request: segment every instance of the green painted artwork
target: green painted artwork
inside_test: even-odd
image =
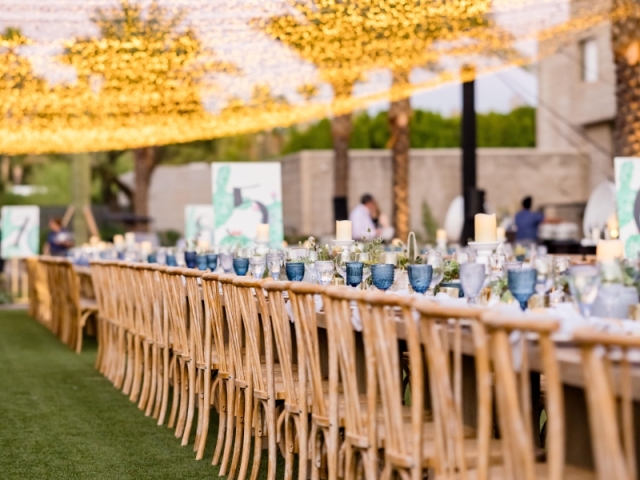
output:
[[[615,158],[615,165],[616,195],[618,222],[619,221],[620,238],[624,244],[625,257],[630,258],[637,258],[640,248],[640,158]]]
[[[188,242],[194,242],[203,241],[213,243],[214,219],[213,204],[203,204],[201,205],[189,205],[185,206],[185,240]]]
[[[39,254],[40,211],[38,206],[3,206],[1,212],[2,218],[1,229],[1,255],[3,259],[16,258],[24,258]]]
[[[264,162],[213,163],[212,171],[214,218],[214,235],[215,243],[227,246],[247,246],[254,242],[258,225],[264,223],[270,224],[270,245],[275,248],[280,246],[283,240],[281,169],[279,163]]]

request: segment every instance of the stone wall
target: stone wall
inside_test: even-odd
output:
[[[516,211],[523,196],[532,194],[535,205],[586,202],[590,191],[589,184],[588,157],[573,153],[504,148],[506,149],[478,149],[478,186],[485,190],[488,206],[497,211]],[[299,152],[282,158],[285,233],[325,235],[333,233],[334,228],[332,207],[333,185],[333,152],[319,150]],[[442,226],[449,204],[460,192],[461,155],[459,149],[415,149],[410,153],[410,189],[411,229],[422,233],[422,202],[428,203],[438,223]],[[351,150],[350,155],[351,168],[349,188],[349,209],[354,208],[363,193],[371,193],[377,198],[383,212],[392,215],[391,157],[389,150]]]

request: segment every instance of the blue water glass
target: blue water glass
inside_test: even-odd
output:
[[[184,254],[185,261],[187,268],[195,268],[197,265],[197,253],[194,251],[185,251]]]
[[[197,254],[197,266],[198,270],[205,271],[208,269],[208,265],[207,256],[203,254],[199,254],[198,256]]]
[[[374,286],[378,289],[385,291],[389,289],[392,285],[394,280],[394,274],[395,266],[391,264],[375,264],[371,266],[372,276],[372,282]]]
[[[301,281],[304,277],[305,267],[304,262],[288,262],[285,267],[288,281]]]
[[[206,254],[207,264],[208,267],[212,272],[216,270],[218,263],[218,254],[212,253],[208,253],[210,254]]]
[[[157,263],[157,259],[156,254],[152,253],[147,255],[147,262],[151,264]]]
[[[233,268],[237,276],[245,276],[248,270],[249,266],[249,259],[247,258],[234,258],[233,261]]]
[[[423,295],[428,290],[431,283],[433,273],[433,269],[432,265],[422,264],[411,264],[407,266],[409,281],[414,291]]]
[[[125,251],[118,251],[117,254],[117,259],[121,261],[124,260],[125,260]]]
[[[346,262],[346,284],[352,287],[357,287],[362,283],[363,279],[364,262]]]
[[[167,254],[166,257],[166,265],[170,267],[175,267],[178,265],[177,262],[176,256],[173,254]]]
[[[508,288],[513,296],[520,304],[522,311],[526,310],[528,301],[533,294],[535,290],[537,275],[536,269],[530,268],[522,268],[520,269],[509,269],[507,272],[507,276]]]

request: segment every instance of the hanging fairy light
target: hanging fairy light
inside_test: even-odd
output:
[[[610,20],[612,15],[626,15],[631,12],[614,12],[597,0],[581,2],[581,8],[568,11],[566,2],[558,0],[225,0],[210,2],[202,0],[89,0],[85,1],[55,0],[43,3],[0,0],[0,26],[9,27],[0,38],[0,153],[9,154],[111,150],[192,141],[285,126],[366,107],[373,102],[403,97],[459,79],[461,66],[472,63],[479,75],[518,65],[525,65],[552,53],[594,27]],[[404,81],[391,83],[385,72],[400,73]],[[425,74],[412,78],[409,73],[418,70]]]

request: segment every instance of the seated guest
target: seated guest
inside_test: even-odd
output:
[[[516,233],[515,237],[516,241],[529,241],[536,242],[538,238],[538,227],[544,220],[544,215],[539,212],[535,212],[531,211],[532,203],[532,198],[528,196],[522,200],[522,208],[515,216]]]
[[[377,204],[373,196],[369,194],[366,194],[361,197],[361,203],[353,209],[349,217],[352,223],[352,236],[354,240],[360,240],[363,238],[369,239],[378,236],[378,230],[375,223],[374,218],[377,219],[379,215]]]

